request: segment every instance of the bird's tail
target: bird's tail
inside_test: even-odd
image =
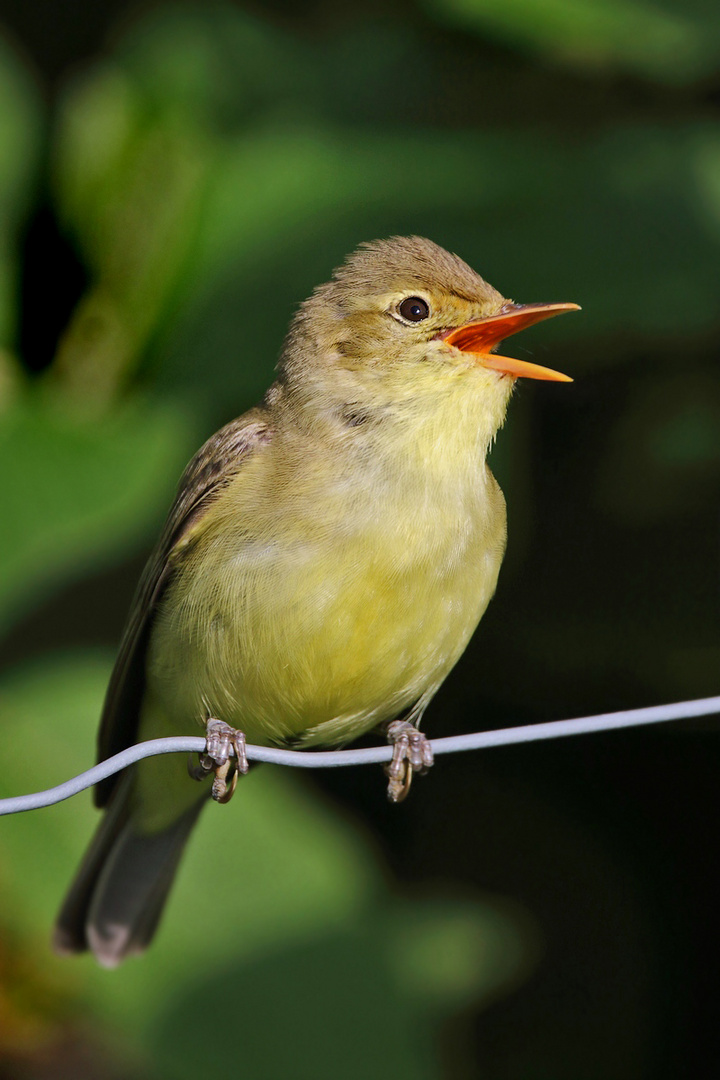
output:
[[[199,800],[171,823],[159,831],[149,833],[139,830],[132,797],[133,777],[129,774],[118,786],[59,913],[53,936],[53,946],[59,953],[75,953],[91,949],[99,963],[108,968],[115,967],[127,957],[143,951],[149,944],[156,930],[175,875],[182,851],[206,799]]]

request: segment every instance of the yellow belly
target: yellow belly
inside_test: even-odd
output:
[[[299,737],[306,743],[343,744],[419,701],[427,702],[460,656],[494,591],[505,542],[504,499],[488,471],[481,465],[465,498],[444,499],[438,491],[437,506],[417,505],[416,493],[377,500],[363,508],[355,495],[351,513],[342,512],[347,492],[295,492],[276,515],[265,505],[235,505],[232,518],[224,512],[207,524],[170,587],[159,614],[149,652],[149,687],[176,731],[214,715],[243,730],[250,742],[269,743]],[[246,499],[247,483],[237,500]]]

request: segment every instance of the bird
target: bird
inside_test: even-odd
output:
[[[138,586],[105,699],[98,738],[99,761],[140,740],[207,731],[207,751],[190,771],[175,753],[147,759],[96,787],[96,802],[106,812],[55,922],[54,947],[63,954],[90,950],[108,968],[146,949],[155,933],[186,841],[209,795],[226,802],[245,763],[244,742],[302,748],[341,746],[379,727],[394,745],[387,792],[394,802],[405,796],[413,773],[427,771],[433,756],[419,726],[423,712],[465,649],[494,592],[506,544],[506,501],[486,462],[518,377],[570,382],[569,376],[494,351],[503,339],[543,319],[579,309],[571,303],[518,304],[505,298],[457,255],[420,236],[365,242],[299,307],[287,335],[274,380],[261,403],[214,434],[191,460],[181,479],[163,531]]]

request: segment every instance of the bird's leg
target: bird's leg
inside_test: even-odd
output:
[[[393,755],[391,761],[384,769],[388,779],[387,795],[389,800],[394,803],[402,802],[409,792],[414,772],[425,774],[433,764],[433,753],[429,740],[410,720],[394,720],[385,728],[388,741],[393,747]]]
[[[245,747],[245,735],[219,719],[209,718],[206,727],[206,748],[204,753],[200,754],[197,765],[192,762],[192,756],[188,761],[188,772],[193,779],[202,780],[212,771],[215,775],[211,793],[214,800],[221,803],[227,803],[234,793],[239,773],[246,774],[249,768]],[[230,756],[231,747],[235,756]]]

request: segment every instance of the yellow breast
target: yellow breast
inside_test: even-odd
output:
[[[371,433],[339,433],[331,454],[306,454],[279,440],[247,464],[207,515],[182,560],[159,615],[149,654],[150,685],[168,714],[201,723],[212,714],[245,731],[250,742],[265,743],[298,736],[306,743],[342,743],[419,701],[425,705],[459,657],[494,592],[505,543],[504,499],[485,463],[469,418],[467,437],[441,439],[421,425],[390,439],[385,428],[379,445]]]

